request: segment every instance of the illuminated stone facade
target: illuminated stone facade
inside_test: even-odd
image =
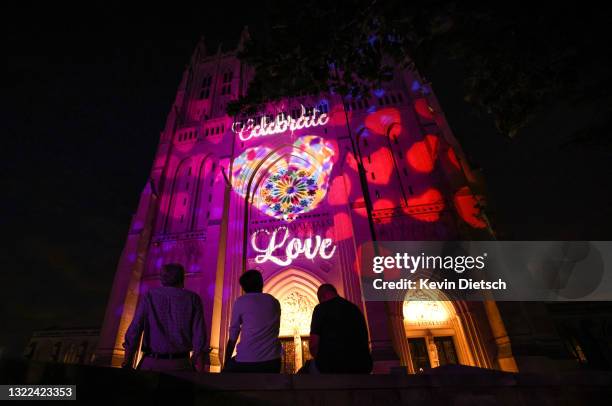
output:
[[[322,283],[334,283],[340,294],[362,308],[368,320],[376,373],[395,367],[405,366],[411,371],[440,364],[441,351],[445,362],[511,370],[516,368],[502,320],[494,303],[448,303],[414,307],[437,316],[428,322],[425,313],[404,318],[404,303],[364,303],[361,295],[358,258],[360,245],[374,237],[380,240],[441,240],[487,236],[487,224],[479,211],[478,182],[467,167],[460,148],[450,130],[429,84],[413,71],[397,71],[394,80],[368,98],[344,100],[331,94],[285,99],[265,106],[253,117],[227,117],[226,104],[245,92],[253,71],[236,59],[236,52],[206,54],[203,44],[199,44],[184,74],[161,136],[151,173],[132,222],[116,274],[97,353],[98,362],[115,365],[121,363],[123,337],[141,292],[159,284],[158,273],[164,263],[181,262],[187,270],[186,287],[202,296],[212,349],[212,370],[218,372],[228,334],[228,321],[234,299],[242,293],[237,281],[243,269],[256,268],[263,272],[266,290],[280,299],[283,311],[281,334],[287,357],[292,357],[285,370],[291,372],[308,357],[307,344],[310,315],[316,302],[316,288]]]

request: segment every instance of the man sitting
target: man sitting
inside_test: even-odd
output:
[[[278,337],[279,333],[281,309],[279,301],[267,293],[262,293],[263,285],[263,279],[261,273],[256,270],[249,270],[242,275],[239,281],[245,293],[234,302],[229,332],[229,339],[226,347],[224,372],[244,372],[279,373],[281,369],[281,345]],[[231,358],[239,335],[241,340],[238,344],[236,357]]]
[[[334,286],[330,284],[323,284],[318,289],[317,296],[320,303],[314,309],[312,318],[309,347],[315,362],[308,365],[303,372],[310,373],[361,373],[366,374],[372,371],[372,361],[369,348],[367,327],[364,316],[355,304],[339,296]]]

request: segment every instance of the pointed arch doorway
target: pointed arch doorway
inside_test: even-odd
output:
[[[294,268],[287,268],[278,272],[267,280],[264,285],[264,291],[274,296],[281,303],[281,322],[279,335],[282,346],[282,373],[296,373],[306,361],[312,358],[308,346],[309,342],[310,324],[314,308],[318,302],[316,291],[323,282],[307,271]]]
[[[476,366],[471,348],[468,344],[462,322],[452,302],[446,299],[440,291],[428,297],[430,295],[407,295],[406,299],[402,304],[403,326],[409,348],[413,371],[417,373],[425,369],[452,364]]]

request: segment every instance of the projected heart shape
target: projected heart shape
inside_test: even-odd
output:
[[[268,147],[262,146],[250,148],[246,150],[233,161],[232,184],[234,191],[244,198],[250,187],[258,186],[251,197],[253,205],[267,215],[290,222],[294,220],[300,215],[315,209],[327,194],[329,178],[333,165],[334,148],[332,144],[317,136],[305,136],[297,138],[289,152],[276,151]]]

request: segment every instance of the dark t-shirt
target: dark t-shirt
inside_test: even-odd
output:
[[[319,304],[314,309],[311,325],[311,334],[315,334],[320,337],[318,353],[316,359],[316,366],[321,373],[370,373],[372,368],[372,361],[369,349],[367,328],[364,317],[358,307],[349,301],[339,296],[335,298]]]

